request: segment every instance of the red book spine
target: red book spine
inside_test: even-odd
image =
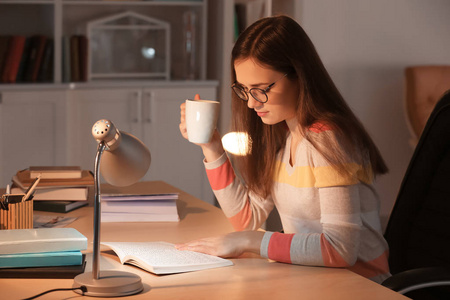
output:
[[[6,82],[11,83],[15,83],[21,59],[23,54],[26,38],[27,37],[21,36],[14,36],[12,40],[12,45],[11,52],[8,59],[8,70],[6,76]]]

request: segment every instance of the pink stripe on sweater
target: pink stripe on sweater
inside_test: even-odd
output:
[[[268,258],[281,262],[288,263],[292,263],[291,261],[290,252],[291,244],[294,234],[284,234],[275,232],[271,236],[268,247]]]
[[[367,278],[371,278],[380,275],[387,274],[389,273],[388,256],[388,251],[385,251],[383,254],[373,260],[365,262],[361,261],[357,261],[354,266],[353,266],[348,269],[362,276]]]
[[[342,257],[337,251],[328,241],[325,237],[322,233],[320,241],[322,257],[325,266],[330,267],[348,267],[349,265]]]
[[[248,200],[245,205],[241,210],[241,211],[232,217],[228,218],[233,227],[236,231],[242,231],[246,229],[252,218],[252,212],[251,208],[250,203]]]
[[[229,160],[226,161],[226,162],[217,168],[213,169],[206,169],[206,172],[212,189],[215,190],[220,190],[226,187],[231,184],[234,180],[235,178],[235,174],[231,164]]]

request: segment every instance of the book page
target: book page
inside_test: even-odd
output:
[[[122,264],[127,263],[133,264],[155,274],[164,274],[186,272],[219,267],[233,265],[232,261],[218,257],[191,251],[185,251],[177,250],[172,243],[161,242],[103,242],[100,244],[110,247],[119,257]]]

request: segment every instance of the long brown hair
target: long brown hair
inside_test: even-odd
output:
[[[322,154],[324,158],[342,174],[349,174],[348,157],[363,165],[369,176],[386,173],[388,170],[377,148],[361,123],[356,117],[346,103],[330,77],[318,55],[312,42],[299,24],[289,17],[283,16],[262,18],[250,26],[240,35],[233,48],[231,61],[232,73],[232,82],[236,82],[236,75],[234,65],[236,61],[251,58],[265,66],[279,72],[288,74],[288,79],[297,82],[299,89],[297,105],[297,117],[304,137]],[[270,195],[273,187],[277,153],[285,147],[288,132],[285,121],[271,126],[263,123],[254,110],[248,108],[246,103],[232,93],[232,131],[247,133],[251,142],[250,153],[245,156],[235,158],[240,172],[249,190],[264,198]],[[321,135],[321,141],[317,141],[308,129],[318,123],[331,127],[334,135],[340,143],[341,147],[333,147],[334,141],[330,135]]]

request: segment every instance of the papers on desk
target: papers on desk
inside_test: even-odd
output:
[[[177,250],[172,243],[160,242],[103,242],[102,244],[112,249],[118,256],[122,264],[132,264],[154,274],[170,274],[196,271],[233,265],[232,261],[218,257],[196,252]]]
[[[174,193],[172,188],[163,182],[154,182],[150,183],[138,183],[129,187],[124,188],[110,187],[103,188],[103,192],[101,196],[101,222],[175,222],[179,221],[179,217],[177,209],[177,201],[179,197],[178,193]]]

